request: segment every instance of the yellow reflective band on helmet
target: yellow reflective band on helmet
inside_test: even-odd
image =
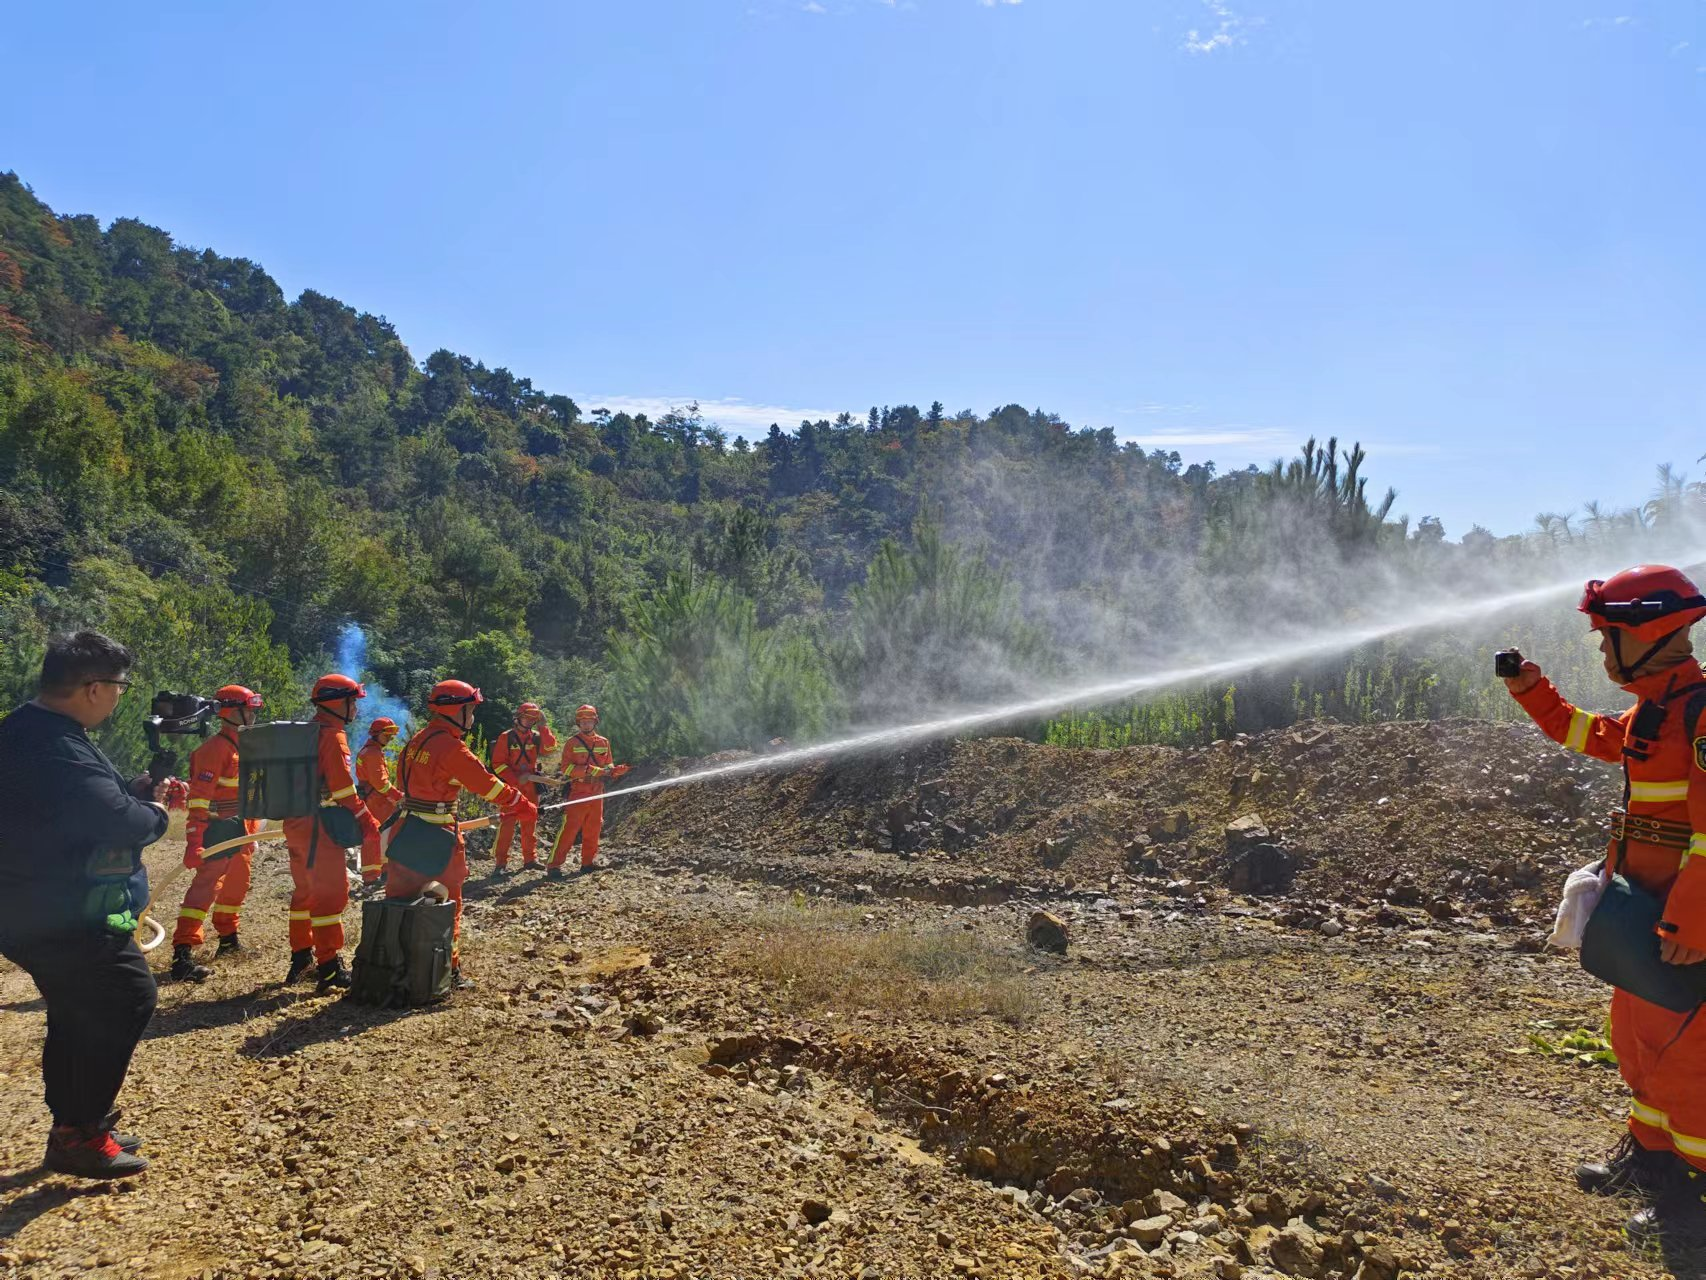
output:
[[[203,798],[195,798],[188,801],[188,809],[206,809],[210,807],[210,800]]]
[[[1569,727],[1563,741],[1565,747],[1579,753],[1585,753],[1587,741],[1595,719],[1593,714],[1576,708],[1572,713]]]
[[[1651,803],[1682,801],[1687,799],[1689,784],[1687,778],[1673,781],[1633,781],[1630,787],[1630,797],[1632,801]]]
[[[180,907],[179,918],[181,919],[185,918],[197,920],[205,920],[207,912],[185,907]]]
[[[329,799],[334,802],[352,796],[356,793],[356,788],[353,783],[349,787],[330,793]]]
[[[498,780],[493,786],[482,798],[487,801],[493,801],[505,791],[507,786],[503,781]]]
[[[322,917],[312,917],[310,923],[316,927],[323,927],[342,922],[342,914],[340,914]]]

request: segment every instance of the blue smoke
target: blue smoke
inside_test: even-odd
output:
[[[367,669],[368,642],[363,629],[353,621],[346,625],[340,634],[334,654],[335,671],[363,682],[367,689],[367,697],[356,702],[356,715],[347,732],[352,750],[357,749],[366,740],[370,723],[379,717],[390,717],[401,727],[401,736],[405,738],[410,731],[410,713],[405,703],[380,685]]]

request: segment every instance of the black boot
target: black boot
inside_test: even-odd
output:
[[[122,1113],[116,1109],[107,1114],[101,1122],[101,1127],[109,1132],[117,1146],[123,1151],[134,1152],[142,1145],[142,1139],[137,1136],[118,1131],[116,1127]]]
[[[186,944],[176,944],[173,949],[173,958],[170,971],[171,977],[177,980],[201,983],[211,974],[211,970],[199,964],[194,960],[191,947]]]
[[[56,1126],[50,1132],[43,1164],[51,1172],[87,1178],[106,1179],[129,1177],[143,1172],[149,1165],[148,1159],[120,1148],[112,1133],[101,1126]]]
[[[318,965],[316,995],[325,994],[334,990],[347,990],[351,985],[351,979],[340,954]]]
[[[1624,1225],[1631,1242],[1638,1246],[1656,1243],[1661,1239],[1676,1247],[1693,1250],[1706,1243],[1706,1177],[1680,1159],[1673,1159],[1673,1167],[1644,1191],[1649,1202],[1633,1213]]]
[[[313,964],[313,953],[311,947],[291,952],[290,965],[284,983],[288,985],[295,982],[309,971]]]
[[[1670,1151],[1649,1150],[1637,1142],[1632,1134],[1626,1134],[1605,1160],[1581,1164],[1576,1171],[1576,1180],[1582,1191],[1597,1195],[1616,1195],[1626,1191],[1651,1189],[1677,1167],[1677,1161]]]
[[[244,951],[245,949],[236,932],[220,936],[216,953],[216,957]]]

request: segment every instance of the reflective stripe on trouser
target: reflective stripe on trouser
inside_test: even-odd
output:
[[[562,866],[577,836],[581,839],[581,865],[590,865],[597,857],[602,823],[602,797],[563,809],[564,820],[553,847],[551,866]]]
[[[459,939],[464,883],[467,877],[467,866],[463,839],[459,836],[452,856],[443,873],[437,876],[427,876],[393,860],[386,861],[386,899],[415,899],[429,882],[436,880],[445,885],[455,906],[453,929],[452,964],[459,963]]]
[[[250,886],[253,845],[245,845],[230,857],[204,863],[199,867],[185,896],[173,937],[173,945],[199,945],[204,939],[203,922],[211,912],[216,933],[223,937],[238,931],[240,909]]]
[[[1694,1018],[1655,1006],[1621,990],[1615,990],[1612,1003],[1612,1043],[1619,1060],[1619,1069],[1634,1096],[1629,1122],[1630,1131],[1643,1146],[1655,1150],[1672,1150],[1695,1167],[1706,1171],[1706,1092],[1699,1083],[1706,1074],[1706,1016]]]
[[[494,857],[497,867],[507,866],[509,851],[517,826],[517,820],[512,814],[500,817],[494,847]],[[536,835],[537,813],[533,817],[520,823],[521,841],[520,850],[524,864],[534,864],[537,859]],[[522,784],[518,789],[528,800],[537,802],[538,790],[536,784]]]
[[[321,832],[315,847],[314,866],[307,866],[308,851],[318,821],[317,817],[286,819],[283,824],[289,853],[289,863],[294,887],[290,902],[290,939],[292,951],[312,946],[317,960],[323,963],[339,953],[345,944],[342,915],[348,903],[348,882],[344,854]]]

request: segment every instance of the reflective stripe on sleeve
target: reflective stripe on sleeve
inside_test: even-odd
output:
[[[334,792],[330,793],[329,799],[334,802],[353,796],[356,792],[356,787],[354,784]]]
[[[1587,741],[1595,719],[1594,714],[1576,708],[1572,713],[1569,727],[1563,741],[1565,747],[1579,753],[1585,753]]]
[[[1691,857],[1706,855],[1706,834],[1697,833],[1692,835],[1688,846],[1683,853],[1679,866],[1685,866]]]
[[[211,803],[209,799],[203,798],[193,798],[188,801],[187,807],[190,809],[208,809]]]
[[[505,791],[508,785],[501,780],[497,780],[493,786],[482,798],[488,802],[493,801]]]

